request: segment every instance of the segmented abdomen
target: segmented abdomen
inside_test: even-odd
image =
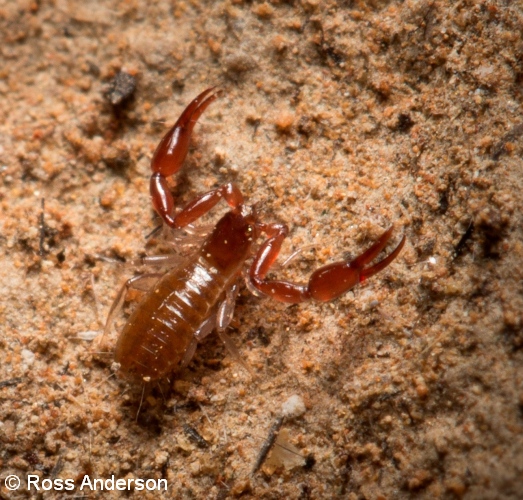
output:
[[[181,361],[194,336],[195,332],[212,311],[226,289],[236,277],[236,273],[218,272],[205,256],[201,254],[198,258],[182,267],[173,269],[160,279],[144,297],[132,313],[118,340],[115,353],[115,361],[120,364],[120,369],[137,378],[148,377],[152,380],[161,378],[173,371]]]

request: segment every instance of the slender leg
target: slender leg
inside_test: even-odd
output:
[[[162,254],[160,255],[148,255],[143,257],[137,258],[131,261],[131,265],[138,266],[142,265],[146,266],[157,267],[169,266],[172,267],[178,264],[183,261],[183,257],[179,255],[175,254]]]
[[[226,291],[225,297],[216,310],[200,325],[199,329],[195,332],[193,340],[186,351],[178,369],[182,369],[188,365],[194,355],[198,343],[206,337],[215,327],[220,337],[220,338],[231,355],[235,360],[239,362],[252,374],[251,369],[242,358],[237,348],[232,340],[225,332],[233,316],[235,301],[240,287],[236,284]]]
[[[216,313],[213,312],[207,319],[203,321],[203,322],[195,333],[193,338],[182,359],[177,369],[180,370],[184,368],[189,364],[193,357],[196,350],[197,344],[209,334],[210,334],[216,325]]]
[[[193,357],[196,350],[196,349],[198,342],[195,337],[194,337],[186,350],[182,359],[177,369],[177,370],[181,370],[185,368],[189,364]]]
[[[351,261],[342,261],[322,267],[315,271],[306,285],[298,284],[286,281],[266,279],[266,275],[277,257],[284,239],[287,235],[287,227],[282,225],[275,224],[262,227],[269,237],[267,241],[261,246],[252,264],[249,275],[252,285],[264,294],[282,302],[297,303],[310,299],[321,301],[330,301],[342,295],[358,284],[387,267],[397,256],[401,251],[405,242],[404,235],[396,248],[384,259],[369,267],[365,267],[373,261],[385,247],[393,232],[392,227],[382,234],[378,241],[362,254]]]
[[[251,368],[242,357],[238,349],[231,338],[226,334],[226,330],[228,327],[233,316],[236,299],[239,289],[238,284],[234,284],[231,288],[227,290],[225,298],[218,308],[216,319],[217,333],[232,357],[237,361],[252,375],[254,374]]]
[[[128,290],[132,288],[139,290],[145,291],[149,290],[156,281],[163,276],[163,273],[147,273],[128,279],[120,289],[110,309],[106,322],[103,335],[104,336],[108,333],[113,323],[116,316],[121,310]]]
[[[237,295],[238,295],[239,287],[236,282],[231,288],[227,290],[225,298],[219,306],[216,317],[216,325],[219,331],[223,331],[228,328],[233,316]]]
[[[212,332],[216,326],[216,312],[213,312],[200,326],[194,334],[194,336],[197,342],[200,342]]]

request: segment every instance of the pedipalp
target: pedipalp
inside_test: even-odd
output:
[[[252,284],[256,289],[264,294],[282,302],[297,303],[312,299],[321,302],[333,300],[345,293],[358,284],[388,266],[399,254],[405,242],[405,235],[394,250],[386,257],[370,267],[365,267],[373,261],[385,247],[393,232],[392,226],[367,250],[352,260],[341,261],[324,266],[314,271],[307,284],[299,284],[281,280],[267,280],[266,276],[277,257],[283,242],[288,233],[287,226],[280,224],[267,225],[265,224],[260,227],[268,234],[269,238],[260,248],[251,266],[249,276]]]
[[[220,94],[219,90],[213,92],[216,88],[209,88],[202,92],[187,106],[171,129],[165,134],[155,150],[151,163],[152,174],[150,180],[150,191],[153,207],[167,225],[174,228],[179,227],[172,215],[174,208],[174,200],[168,186],[167,177],[174,175],[183,165],[189,149],[190,139],[195,125],[199,118],[205,110]]]

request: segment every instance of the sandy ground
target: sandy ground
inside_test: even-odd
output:
[[[0,0],[0,444],[0,498],[140,498],[397,499],[412,498],[517,499],[523,490],[523,251],[521,194],[523,190],[523,7],[515,1],[207,1],[146,1]],[[317,266],[363,252],[391,223],[396,229],[392,245],[405,233],[408,240],[399,258],[384,271],[332,303],[290,306],[254,296],[242,288],[230,334],[256,376],[250,376],[213,335],[207,338],[188,367],[173,381],[147,390],[137,418],[143,389],[111,375],[112,355],[95,354],[98,334],[120,285],[139,270],[131,260],[165,250],[165,244],[144,237],[157,225],[148,196],[149,159],[158,141],[192,97],[213,84],[225,90],[196,125],[192,150],[174,191],[180,206],[201,192],[229,181],[236,181],[250,201],[262,204],[267,220],[286,222],[292,230],[282,253],[315,243],[279,275],[303,282]],[[168,492],[79,490],[85,475],[92,479],[167,479]],[[53,481],[74,480],[74,492],[27,490],[28,475]],[[257,458],[286,410],[271,456],[253,473]],[[18,474],[21,488],[9,492],[4,479]],[[117,329],[135,304],[129,300]]]

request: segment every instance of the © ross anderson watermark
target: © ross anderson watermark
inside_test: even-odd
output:
[[[114,475],[107,479],[94,479],[87,475],[84,476],[81,481],[70,479],[43,479],[39,476],[30,474],[27,477],[27,491],[37,492],[40,491],[72,491],[76,489],[82,491],[167,491],[168,485],[166,479],[142,479],[138,478],[116,479]],[[10,475],[5,478],[4,483],[6,489],[11,491],[20,490],[23,486],[20,477],[14,475]]]

